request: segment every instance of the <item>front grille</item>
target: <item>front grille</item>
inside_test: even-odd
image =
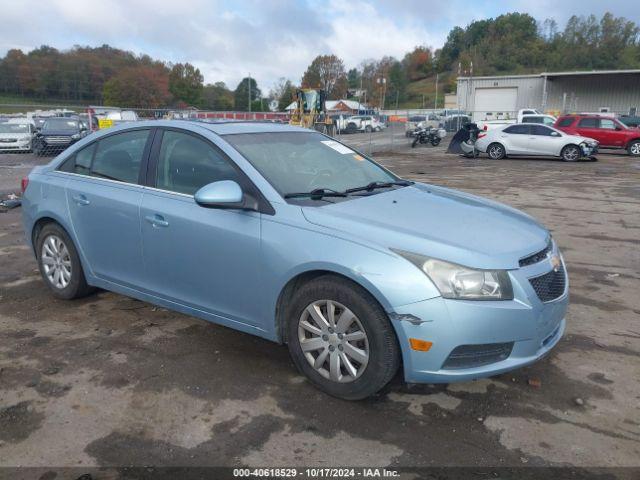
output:
[[[47,136],[49,137],[45,137],[45,142],[48,144],[66,144],[70,143],[72,137],[68,136]]]
[[[557,299],[564,293],[566,284],[566,277],[563,265],[561,265],[557,270],[553,270],[543,275],[536,277],[530,279],[530,282],[539,299],[543,302],[548,302]]]
[[[0,139],[0,143],[16,143],[17,141],[17,139]]]
[[[540,262],[546,258],[550,253],[552,249],[552,245],[551,240],[544,249],[531,255],[526,257],[519,260],[519,266],[523,267],[535,264]]]
[[[449,355],[442,368],[445,369],[459,369],[479,367],[507,359],[511,353],[514,343],[510,342],[508,343],[482,344],[480,345],[464,345],[456,347]]]

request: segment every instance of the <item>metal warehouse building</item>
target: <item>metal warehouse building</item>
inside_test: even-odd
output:
[[[640,70],[611,70],[607,71],[587,71],[544,73],[529,75],[495,76],[485,77],[459,77],[457,85],[457,100],[461,109],[472,113],[475,120],[494,119],[509,117],[513,118],[520,108],[533,108],[555,114],[570,112],[611,112],[636,115],[636,111],[640,112]]]

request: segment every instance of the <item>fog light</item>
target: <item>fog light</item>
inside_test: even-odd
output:
[[[410,338],[409,341],[410,345],[413,350],[426,352],[427,351],[432,347],[433,343],[428,341],[418,339],[414,338]]]

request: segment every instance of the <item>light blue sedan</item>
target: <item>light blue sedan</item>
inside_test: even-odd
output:
[[[401,367],[407,382],[455,382],[490,376],[535,362],[555,346],[563,334],[568,300],[568,280],[561,254],[548,231],[528,215],[506,206],[465,193],[401,179],[362,154],[322,134],[305,129],[266,123],[208,123],[173,121],[154,121],[129,124],[98,132],[78,142],[47,165],[35,168],[23,182],[23,223],[44,280],[55,296],[71,300],[100,287],[288,345],[294,364],[321,390],[344,399],[362,399],[382,389]]]

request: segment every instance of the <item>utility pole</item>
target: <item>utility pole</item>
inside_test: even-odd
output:
[[[437,109],[438,97],[438,89],[439,73],[436,74],[435,90],[435,94],[434,109]]]
[[[248,84],[248,112],[251,112],[251,77],[250,72],[249,72],[247,80]]]

